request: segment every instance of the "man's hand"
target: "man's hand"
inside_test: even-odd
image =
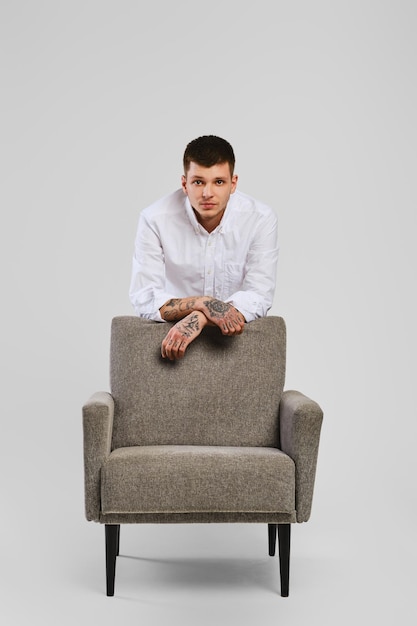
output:
[[[163,341],[161,347],[161,353],[163,358],[167,358],[171,360],[179,359],[183,357],[186,349],[191,342],[200,334],[203,328],[207,325],[208,321],[204,314],[198,311],[194,311],[175,324],[170,330]]]
[[[202,312],[211,323],[217,325],[224,335],[228,335],[241,334],[244,329],[245,320],[242,314],[232,305],[211,297],[202,296],[196,299],[195,308]]]
[[[168,300],[160,309],[161,317],[167,321],[179,320],[170,330],[162,343],[161,350],[162,357],[172,360],[182,358],[188,345],[198,336],[206,325],[217,325],[224,335],[237,335],[243,333],[245,321],[243,316],[233,305],[209,296],[194,296],[189,298],[183,298]]]

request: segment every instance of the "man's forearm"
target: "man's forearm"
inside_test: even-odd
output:
[[[168,301],[159,309],[161,317],[166,321],[179,321],[197,309],[197,302],[199,295],[194,297],[182,298],[173,298]]]
[[[168,301],[160,308],[161,317],[166,321],[177,322],[194,312],[198,311],[205,316],[209,325],[217,325],[223,334],[239,334],[243,331],[245,320],[244,316],[236,309],[230,303],[226,303],[210,296],[193,296],[188,298],[175,298]]]
[[[222,318],[233,306],[210,296],[192,296],[185,298],[173,298],[166,302],[159,310],[162,318],[166,321],[179,321],[194,311],[200,311],[204,313],[208,319],[213,318]]]

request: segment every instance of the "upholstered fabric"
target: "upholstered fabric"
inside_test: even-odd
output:
[[[97,392],[84,404],[83,409],[84,458],[84,475],[86,516],[88,520],[98,521],[100,513],[100,493],[101,485],[100,478],[102,466],[110,454],[114,411],[114,400],[108,392]]]
[[[223,336],[217,327],[206,327],[203,332],[188,348],[184,359],[173,362],[160,358],[160,345],[169,328],[167,324],[153,322],[136,317],[118,317],[113,320],[111,348],[111,390],[115,403],[114,427],[112,448],[142,445],[188,445],[261,446],[272,447],[278,445],[278,409],[285,379],[285,325],[283,319],[278,317],[263,318],[247,324],[243,333],[235,337]]]
[[[175,523],[179,524],[210,523],[242,523],[283,524],[294,523],[297,521],[295,512],[291,513],[267,512],[210,512],[181,513],[129,513],[125,514],[121,513],[101,513],[98,521],[103,524],[170,524]]]
[[[101,504],[103,513],[177,513],[200,512],[276,512],[293,513],[295,509],[295,474],[294,462],[277,448],[253,447],[198,446],[135,446],[113,450],[102,468]]]
[[[111,392],[96,392],[83,407],[85,496],[86,518],[105,524],[138,523],[244,522],[287,523],[306,521],[310,515],[322,418],[322,412],[317,403],[296,391],[282,391],[285,373],[285,323],[280,317],[266,317],[247,324],[242,335],[235,337],[223,337],[217,328],[207,328],[189,347],[183,361],[169,362],[160,358],[160,345],[170,325],[125,316],[113,319],[111,343]]]
[[[306,522],[310,517],[315,479],[319,443],[323,414],[321,407],[314,401],[297,391],[288,391],[283,393],[280,406],[280,447],[285,452],[295,461],[296,473],[296,500],[297,522]]]

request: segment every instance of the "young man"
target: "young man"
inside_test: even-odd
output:
[[[236,190],[238,177],[234,173],[235,159],[232,147],[225,139],[210,135],[197,138],[188,144],[183,157],[184,173],[182,177],[182,188],[156,202],[141,212],[136,237],[130,291],[130,298],[137,315],[158,321],[177,321],[168,332],[161,346],[161,356],[172,360],[183,357],[187,347],[201,332],[206,325],[217,325],[224,335],[234,335],[243,332],[245,323],[266,315],[273,302],[278,254],[277,239],[277,217],[271,208]]]

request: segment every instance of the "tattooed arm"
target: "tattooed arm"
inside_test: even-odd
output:
[[[199,311],[204,314],[209,325],[217,325],[223,334],[239,334],[243,331],[245,320],[243,316],[234,306],[230,304],[209,296],[194,296],[187,298],[177,298],[167,301],[160,309],[161,317],[167,321],[173,321],[180,320],[194,311]]]
[[[206,317],[211,323],[217,325],[223,334],[228,335],[241,334],[244,329],[245,318],[234,306],[229,303],[210,297],[203,297],[199,298],[197,304],[198,308]]]
[[[183,357],[186,349],[191,342],[200,334],[203,328],[207,325],[208,321],[204,314],[198,311],[193,311],[174,325],[168,333],[162,343],[161,350],[162,357],[172,360],[178,359]]]
[[[194,297],[184,298],[175,298],[171,299],[164,304],[159,310],[162,318],[166,321],[177,321],[184,318],[192,312],[196,310],[196,302],[199,297],[195,295]]]
[[[162,357],[172,360],[182,358],[188,345],[198,336],[206,325],[217,325],[223,334],[228,335],[239,334],[243,332],[245,320],[242,314],[230,304],[211,297],[197,296],[196,297],[172,299],[166,302],[160,309],[161,317],[167,321],[178,321],[170,330],[162,343],[161,350]]]

